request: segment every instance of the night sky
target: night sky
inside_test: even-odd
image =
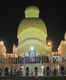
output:
[[[22,0],[22,2],[10,2],[10,1],[8,2],[4,1],[6,2],[0,2],[0,40],[3,40],[4,41],[7,48],[7,50],[11,51],[12,50],[12,46],[14,42],[17,46],[18,39],[17,41],[17,31],[19,23],[23,18],[24,20],[24,12],[25,8],[31,5],[34,5],[39,7],[40,9],[40,18],[45,21],[46,25],[47,25],[48,33],[48,38],[46,39],[51,40],[52,40],[55,46],[58,42],[58,45],[62,39],[63,41],[64,37],[64,33],[66,30],[66,9],[64,5],[65,5],[64,3],[60,2],[60,3],[55,0],[49,1],[51,0]]]

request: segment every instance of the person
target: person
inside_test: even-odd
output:
[[[11,67],[10,74],[10,75],[12,79],[13,72]]]
[[[5,69],[5,74],[6,76],[10,73],[8,72],[9,68],[7,66]]]
[[[35,76],[39,75],[38,74],[38,69],[39,68],[35,67]]]
[[[2,69],[0,67],[0,77],[2,73]]]
[[[50,67],[48,66],[47,65],[46,70],[47,75],[49,75],[50,71]]]
[[[55,68],[53,74],[56,75],[57,74],[57,70]]]
[[[61,74],[64,75],[64,67],[65,66],[61,65]]]

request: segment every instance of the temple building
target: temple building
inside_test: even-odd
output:
[[[40,67],[42,66],[40,56],[42,55],[46,56],[47,53],[46,48],[47,47],[46,44],[47,33],[47,29],[45,24],[39,17],[39,12],[40,14],[39,8],[32,6],[25,9],[25,19],[21,21],[19,25],[17,34],[18,42],[18,48],[17,46],[18,50],[18,55],[22,56],[22,60],[24,61],[24,72],[28,66],[29,69],[30,67],[30,73],[33,73],[33,75],[36,75],[32,72],[34,72],[35,68],[39,69],[37,70],[40,71]],[[30,63],[32,64],[29,64]]]
[[[17,34],[18,42],[18,47],[19,53],[21,56],[24,52],[25,55],[28,55],[29,49],[30,48],[33,46],[34,47],[37,54],[35,55],[41,55],[43,52],[46,56],[46,43],[47,33],[47,29],[45,23],[44,24],[43,19],[42,21],[39,17],[39,11],[40,13],[39,8],[35,7],[29,7],[25,9],[25,19],[21,21],[19,25]]]
[[[59,46],[58,49],[58,53],[61,57],[62,55],[63,60],[63,64],[64,62],[66,66],[66,31],[64,35],[64,40],[61,41]]]
[[[62,64],[62,60],[64,60],[60,58],[64,58],[65,61],[66,59],[66,34],[65,32],[64,38],[65,39],[61,41],[59,46],[58,48],[58,52],[53,52],[52,49],[52,42],[50,41],[47,42],[47,35],[48,37],[47,28],[45,23],[41,18],[40,20],[39,15],[40,11],[38,7],[34,6],[31,6],[26,8],[24,14],[25,12],[25,17],[19,24],[17,32],[18,45],[16,46],[14,43],[13,48],[13,53],[6,53],[6,51],[7,51],[3,41],[0,41],[0,68],[2,65],[2,67],[8,66],[14,68],[12,67],[16,68],[14,67],[21,68],[23,72],[24,77],[26,74],[27,76],[29,71],[29,76],[33,75],[31,76],[39,75],[39,76],[43,74],[44,74],[44,68],[47,67],[45,68],[50,67],[48,68],[52,70],[51,71],[55,69],[56,68],[58,69],[57,65],[58,66]],[[46,68],[45,71],[46,73]],[[5,63],[5,66],[4,65]]]

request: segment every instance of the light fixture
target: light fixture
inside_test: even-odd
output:
[[[29,51],[34,51],[34,46],[31,45]]]
[[[41,67],[42,73],[44,69],[44,68],[43,64]]]

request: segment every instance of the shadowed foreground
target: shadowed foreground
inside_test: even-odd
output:
[[[66,76],[61,76],[57,77],[59,76],[47,77],[18,77],[12,76],[14,77],[0,77],[0,80],[66,80]]]

